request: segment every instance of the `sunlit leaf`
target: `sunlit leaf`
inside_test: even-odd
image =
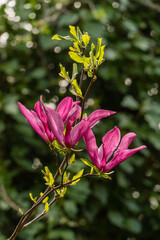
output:
[[[72,76],[71,80],[73,81],[76,77],[78,73],[78,71],[77,64],[75,63],[73,63],[73,69]]]
[[[48,202],[46,202],[45,207],[46,214],[49,210],[49,206]]]
[[[86,33],[83,35],[82,36],[82,40],[85,46],[86,48],[87,46],[88,45],[90,40],[90,36]]]
[[[73,164],[75,161],[75,154],[73,154],[69,160],[69,164]]]
[[[74,181],[74,182],[71,183],[71,185],[75,185],[78,181],[80,181],[80,177],[83,175],[84,169],[80,170],[76,175],[73,176],[72,181]],[[77,178],[79,178],[78,180]],[[77,179],[77,180],[76,179]],[[75,180],[75,181],[74,180]]]

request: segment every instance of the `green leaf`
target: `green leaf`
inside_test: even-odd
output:
[[[60,71],[59,75],[63,78],[65,79],[69,82],[71,82],[69,75],[68,71],[67,73],[65,67],[64,68],[60,62],[59,67],[60,65]]]
[[[75,154],[73,154],[69,160],[69,164],[73,164],[75,161]]]
[[[52,40],[66,40],[75,41],[75,39],[74,39],[69,36],[61,36],[57,34],[55,34],[52,38]]]
[[[35,203],[36,203],[36,201],[37,197],[33,198],[32,192],[31,194],[30,192],[29,196],[31,200]]]
[[[20,209],[22,208],[19,208],[19,212],[23,215],[24,214],[22,210]]]
[[[102,177],[107,179],[111,179],[110,175],[109,177],[107,173],[103,173],[105,174],[101,174]]]
[[[88,33],[84,33],[86,34],[82,35],[82,40],[85,46],[86,48],[87,46],[88,45],[90,40],[90,35],[89,37]]]
[[[76,77],[78,73],[78,71],[77,64],[75,63],[73,63],[73,69],[72,76],[71,80],[73,81]]]
[[[104,51],[105,45],[101,47],[100,54],[98,61],[98,65],[99,65],[104,61],[103,57],[104,55]]]
[[[49,210],[49,205],[47,201],[45,204],[45,208],[46,214]]]
[[[49,181],[48,185],[51,187],[52,187],[54,183],[54,179],[52,173],[50,171],[49,176]]]
[[[103,38],[98,38],[97,48],[95,58],[96,56],[96,60],[100,55],[101,49],[102,39]]]
[[[74,39],[78,39],[77,36],[77,35],[76,31],[75,26],[73,26],[69,25],[70,31],[70,33],[76,38]]]
[[[84,169],[80,170],[76,175],[73,176],[72,181],[75,180],[74,182],[71,183],[71,185],[75,185],[77,182],[80,181],[80,177],[83,175]],[[78,180],[77,178],[79,178]],[[77,179],[77,180],[76,179]]]
[[[83,57],[84,56],[80,56],[76,53],[71,51],[69,51],[69,55],[71,59],[75,61],[76,62],[85,64],[83,63],[89,63],[89,58]]]
[[[82,33],[79,27],[77,25],[77,36],[79,41],[81,42],[82,40]]]
[[[80,97],[83,99],[82,92],[78,85],[77,81],[78,80],[74,79],[71,84],[72,86],[72,91],[71,89],[72,94]]]
[[[92,168],[93,168],[93,166],[88,160],[81,158],[80,157],[81,162],[82,160],[84,164]]]

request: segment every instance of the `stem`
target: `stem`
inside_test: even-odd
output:
[[[29,218],[32,214],[35,208],[39,205],[40,205],[43,200],[52,192],[57,188],[55,188],[51,187],[53,188],[48,187],[45,191],[44,193],[30,209],[22,216],[15,229],[13,233],[9,239],[7,240],[14,240],[21,231],[23,228],[25,224]],[[60,173],[59,170],[60,169],[62,170],[64,166],[68,159],[69,155],[69,153],[67,153],[59,168],[56,173],[54,177],[55,182],[56,181]]]
[[[82,91],[83,80],[84,72],[84,66],[82,63],[82,70],[80,78],[79,87]],[[81,56],[83,56],[85,51],[85,47],[82,47],[82,51]],[[76,95],[76,101],[80,100],[79,99],[78,95],[77,97]]]
[[[82,108],[80,122],[82,120],[84,109],[84,105],[88,94],[92,86],[94,81],[94,77],[96,70],[94,69],[92,77],[89,85],[86,91],[82,104]]]
[[[33,223],[38,220],[42,217],[47,213],[46,210],[42,210],[44,211],[32,220],[29,222],[25,224],[23,228],[25,228]],[[54,199],[49,203],[49,207],[58,199],[58,195],[56,194],[55,193]]]

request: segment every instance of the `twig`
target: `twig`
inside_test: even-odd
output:
[[[46,213],[46,210],[42,210],[44,211],[32,220],[29,222],[25,224],[23,228],[25,228],[33,223],[38,220],[45,215],[46,215],[47,211]],[[58,194],[55,194],[54,198],[49,204],[49,208],[58,198]]]
[[[160,12],[160,5],[152,2],[153,1],[147,0],[141,0],[143,1],[139,0],[131,0],[133,1],[141,4],[144,5],[144,6],[149,8],[158,12]]]
[[[14,240],[17,236],[19,233],[23,228],[25,224],[32,214],[34,209],[39,205],[41,204],[41,203],[49,194],[55,190],[54,186],[53,188],[48,187],[45,191],[44,193],[30,209],[22,216],[13,233],[9,239],[7,240]],[[67,153],[62,163],[61,164],[60,169],[62,170],[64,166],[66,161],[68,161],[65,159],[68,159],[69,155],[69,153]],[[54,177],[55,182],[56,181],[60,173],[59,174],[59,169],[58,169]]]
[[[17,211],[18,211],[20,207],[14,202],[13,201],[9,196],[8,193],[7,193],[5,188],[4,185],[0,185],[0,191],[3,198],[6,203],[13,209]]]
[[[93,84],[94,80],[94,78],[96,70],[94,69],[92,77],[89,85],[86,92],[82,103],[82,107],[81,116],[80,120],[82,120],[84,108],[84,105],[88,94]]]

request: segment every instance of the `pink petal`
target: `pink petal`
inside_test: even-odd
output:
[[[130,133],[129,133],[125,135],[124,136],[122,139],[120,144],[117,150],[121,151],[124,150],[128,149],[129,146],[134,139],[135,139],[136,135],[136,134],[132,132]]]
[[[73,104],[73,99],[71,97],[67,97],[65,98],[61,101],[57,107],[56,111],[58,112],[60,116],[64,123],[66,121],[68,113],[69,113],[72,108]]]
[[[132,155],[141,150],[147,147],[144,145],[142,146],[137,148],[124,150],[125,151],[119,152],[118,149],[114,156],[112,160],[111,161],[107,163],[106,167],[104,168],[104,172],[108,172],[109,171],[116,166],[128,158]]]
[[[78,142],[84,135],[89,126],[88,122],[85,120],[81,120],[77,125],[72,128],[71,133],[71,142],[73,147],[76,143],[78,143]]]
[[[71,110],[68,115],[67,120],[66,126],[65,141],[66,146],[69,146],[71,143],[71,130],[72,126],[76,119],[78,119],[80,115],[81,109],[81,107],[77,105],[75,105]]]
[[[35,107],[34,107],[37,114],[39,118],[43,124],[45,129],[45,133],[46,133],[50,141],[51,141],[50,136],[50,130],[48,126],[48,122],[47,117],[43,110],[40,102],[38,101],[35,105]]]
[[[48,109],[46,113],[47,113],[47,115],[50,127],[52,131],[58,142],[62,145],[64,145],[64,137],[63,133],[64,129],[64,124],[60,116],[57,112],[52,109],[50,110]]]
[[[99,121],[101,119],[109,116],[116,113],[117,112],[106,110],[101,109],[97,110],[90,114],[90,115],[87,120],[89,123],[91,128],[96,125]]]
[[[105,135],[102,139],[103,149],[104,155],[103,157],[105,161],[109,161],[108,160],[111,156],[113,152],[117,147],[119,143],[120,139],[120,130],[115,125],[114,129],[113,129],[106,134]]]
[[[46,137],[44,132],[43,131],[43,127],[40,127],[40,126],[38,122],[34,116],[24,105],[19,102],[18,101],[18,105],[21,112],[30,124],[35,131],[40,135],[42,139],[47,142],[48,141]]]
[[[98,148],[97,146],[95,137],[91,129],[89,128],[88,128],[84,135],[84,138],[83,136],[86,145],[87,151],[94,165],[100,170],[101,170],[100,167],[100,161],[98,153]]]

